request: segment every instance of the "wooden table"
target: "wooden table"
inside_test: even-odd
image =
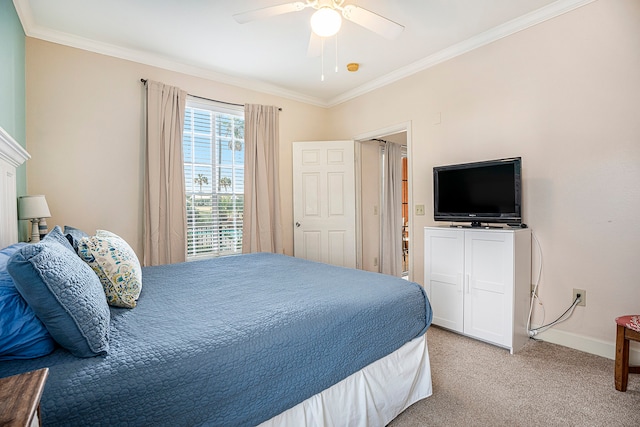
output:
[[[38,370],[0,379],[0,426],[12,427],[16,426],[25,427],[31,426],[35,416],[37,416],[39,426],[41,422],[40,411],[40,400],[42,393],[48,374],[48,367]]]

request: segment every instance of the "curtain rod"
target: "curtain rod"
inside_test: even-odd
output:
[[[189,96],[204,100],[220,103],[228,105],[243,107],[245,106],[244,104],[240,104],[222,101],[208,98],[190,94],[187,95]],[[140,80],[143,84],[147,84],[147,79],[145,79],[141,78]],[[282,108],[278,107],[278,111],[282,111]]]

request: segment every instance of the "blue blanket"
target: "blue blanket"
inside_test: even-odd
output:
[[[242,426],[259,424],[330,386],[424,333],[430,324],[432,315],[426,295],[419,285],[389,276],[332,266],[275,254],[251,254],[195,262],[144,268],[142,293],[135,309],[111,308],[110,354],[87,359],[77,358],[60,348],[48,356],[32,360],[0,362],[0,378],[48,366],[50,371],[41,402],[44,425],[114,425],[192,426],[201,425]]]

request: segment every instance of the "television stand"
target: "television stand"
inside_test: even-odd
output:
[[[527,228],[491,230],[472,228],[457,229],[441,227],[424,227],[424,284],[433,312],[432,323],[467,336],[507,348],[512,352],[519,350],[529,340],[526,324],[527,314],[530,308],[531,257],[531,230]]]

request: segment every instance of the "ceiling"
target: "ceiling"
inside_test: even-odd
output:
[[[321,81],[322,57],[307,57],[312,8],[239,25],[232,16],[237,13],[289,2],[283,0],[13,0],[27,36],[237,85],[322,106],[332,106],[483,45],[581,6],[594,0],[346,0],[344,4],[355,4],[403,25],[405,29],[396,40],[388,40],[349,21],[344,21],[336,42],[332,37],[325,42],[324,67],[325,80]],[[348,62],[359,62],[360,69],[356,74],[345,70]],[[339,72],[335,73],[336,57]]]

